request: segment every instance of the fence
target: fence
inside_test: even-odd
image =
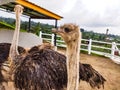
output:
[[[108,57],[114,61],[115,63],[120,64],[120,51],[118,47],[120,47],[120,44],[113,42],[109,43],[111,42],[95,41],[97,40],[88,39],[90,40],[86,39],[82,39],[81,42],[81,50],[89,52],[87,53],[89,54],[94,53],[100,55],[102,55]],[[52,43],[50,44],[54,44],[54,34],[48,34],[40,32],[40,38],[44,39],[42,40],[46,40],[50,42]],[[58,40],[57,38],[57,45],[56,43],[57,47],[62,47],[66,48],[66,46],[63,40],[60,39],[60,36],[57,36]]]

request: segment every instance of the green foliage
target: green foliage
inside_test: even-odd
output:
[[[45,24],[39,22],[35,22],[31,21],[31,25],[30,32],[35,34],[39,36],[39,32],[42,31],[44,33],[52,34],[50,33],[52,33],[51,30],[54,26],[53,25]],[[81,27],[82,34],[82,38],[86,39],[90,39],[90,38],[94,40],[102,41],[106,41],[106,34],[102,33],[104,34],[98,33],[96,33],[92,31],[88,31],[82,28]],[[1,28],[5,27],[9,29],[10,27],[10,29],[14,29],[15,27],[15,19],[10,18],[6,18],[0,17],[0,21],[2,25],[0,25],[0,29]],[[110,42],[115,42],[120,43],[120,36],[118,35],[108,34],[107,36],[109,39],[107,41]],[[27,32],[28,30],[28,22],[26,21],[20,21],[22,22],[21,25],[21,30]],[[58,40],[61,40],[61,38],[57,37]],[[49,38],[49,36],[44,36],[47,37]]]
[[[34,33],[34,34],[39,35],[39,31],[42,31],[43,33],[51,33],[51,30],[54,26],[53,25],[43,24],[38,22],[38,23],[34,22],[33,21],[31,22],[31,28],[30,28],[30,32]],[[4,18],[4,17],[0,17],[0,22],[5,23],[7,25],[3,26],[3,25],[0,25],[3,26],[4,28],[6,28],[6,26],[9,26],[10,28],[9,29],[14,29],[15,28],[15,19],[12,18]],[[21,29],[22,31],[26,31],[27,32],[28,31],[28,22],[27,21],[21,21]],[[0,27],[1,29],[2,27]],[[12,28],[11,28],[12,27]],[[7,29],[8,29],[8,28]]]
[[[40,23],[38,22],[39,23],[32,22],[31,25],[32,26],[30,30],[30,32],[31,32],[39,36],[39,32],[42,31],[42,33],[52,34],[51,29],[55,26],[52,25]],[[49,36],[42,36],[45,38],[52,38]]]
[[[0,19],[0,28],[8,29],[13,30],[15,29],[15,25],[11,25],[7,23],[3,20]],[[24,32],[26,31],[22,29],[20,31]],[[6,20],[6,19],[5,18],[5,20]],[[8,21],[9,21],[9,20],[8,19]]]
[[[82,38],[87,39],[89,39],[101,41],[103,41],[107,42],[105,41],[109,42],[113,42],[120,43],[120,36],[118,35],[108,34],[107,37],[108,39],[106,41],[106,34],[102,33],[96,33],[92,31],[89,31],[85,30],[82,28],[81,32],[82,30]]]
[[[8,24],[4,22],[0,22],[0,28],[12,29],[12,31],[15,27]]]

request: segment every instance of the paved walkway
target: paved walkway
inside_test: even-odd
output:
[[[42,43],[42,39],[41,39],[37,36],[35,34],[24,32],[20,32],[19,45],[20,46],[27,48],[29,48],[36,45],[40,45]],[[13,32],[15,31],[11,30],[0,30],[0,43],[6,43],[4,42],[11,43],[13,35]]]

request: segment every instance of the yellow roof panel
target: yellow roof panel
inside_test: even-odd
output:
[[[2,0],[0,3],[1,3],[0,8],[7,9],[5,10],[13,11],[13,9],[16,4],[20,4],[20,5],[24,6],[24,10],[23,14],[31,17],[31,18],[46,19],[52,19],[61,20],[59,19],[64,18],[52,12],[37,5],[35,5],[35,4],[30,2],[26,0]]]

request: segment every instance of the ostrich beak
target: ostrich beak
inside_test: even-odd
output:
[[[56,29],[57,28],[52,28],[52,32],[56,34],[64,33],[63,32],[62,30],[58,28]]]
[[[52,28],[52,33],[57,33],[57,29],[56,28]]]

